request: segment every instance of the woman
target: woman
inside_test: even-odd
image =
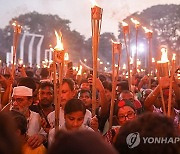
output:
[[[83,129],[87,129],[92,131],[93,130],[89,127],[83,124],[84,119],[86,111],[86,108],[83,102],[79,99],[70,99],[66,104],[64,110],[64,117],[65,121],[64,126],[63,124],[60,128],[60,130],[69,131],[71,131]],[[54,138],[55,133],[55,129],[53,128],[54,129],[50,130],[48,138],[49,142],[49,144],[51,144]]]
[[[117,104],[116,113],[116,117],[118,124],[118,126],[113,126],[104,136],[106,141],[112,144],[115,142],[117,134],[118,134],[120,127],[126,123],[127,121],[132,120],[136,118],[136,111],[134,105],[128,100],[120,100]]]

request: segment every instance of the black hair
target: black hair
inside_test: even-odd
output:
[[[36,89],[36,84],[33,78],[29,77],[24,77],[20,78],[20,79],[17,85],[20,86],[25,86],[33,90],[33,93]]]
[[[122,90],[129,90],[129,85],[127,81],[121,81],[116,85],[119,86],[120,86]]]
[[[69,87],[71,90],[72,92],[75,88],[75,84],[73,80],[69,78],[64,78],[62,82],[62,84],[63,84],[67,83]]]
[[[16,127],[18,129],[21,131],[21,135],[22,135],[26,134],[27,130],[27,120],[25,116],[21,113],[17,111],[13,110],[11,110],[10,113],[14,121],[15,121]]]
[[[112,91],[112,83],[107,81],[103,81],[105,82],[102,82],[104,88],[110,90],[108,91]]]
[[[99,134],[92,131],[84,130],[80,130],[82,131],[58,131],[56,135],[55,134],[55,139],[53,143],[48,152],[48,154],[89,154],[117,154],[117,153],[113,147],[105,142],[102,137]]]
[[[44,89],[46,87],[52,87],[50,88],[54,89],[54,85],[50,82],[40,82],[39,89]]]
[[[80,83],[80,85],[84,83],[89,83],[88,80],[89,79],[82,79]]]
[[[47,78],[49,76],[49,72],[47,68],[42,68],[41,71],[40,76],[44,78]]]
[[[92,98],[92,94],[90,90],[82,89],[78,91],[78,98],[81,94],[85,93],[89,93],[90,98]]]
[[[85,116],[86,110],[86,108],[83,102],[84,101],[79,100],[81,99],[72,98],[74,99],[70,99],[66,104],[64,110],[64,114],[66,114],[64,115],[69,114],[73,112],[82,111]]]

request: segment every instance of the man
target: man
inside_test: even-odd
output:
[[[72,79],[66,78],[67,79],[63,79],[62,86],[61,103],[60,101],[61,106],[60,109],[59,124],[61,126],[63,125],[65,121],[64,118],[64,108],[67,102],[68,101],[74,97],[75,96],[74,81]],[[51,112],[48,116],[48,120],[51,126],[51,127],[55,127],[55,111]],[[87,110],[86,111],[86,112],[84,120],[84,124],[87,124],[91,117],[91,112]]]
[[[90,91],[88,90],[80,90],[78,94],[78,98],[83,101],[84,105],[85,103],[86,109],[87,109],[91,111],[92,109],[92,95]]]
[[[28,88],[24,86],[13,87],[12,102],[12,109],[15,110],[16,110],[23,114],[26,118],[28,122],[28,126],[27,135],[30,136],[27,142],[32,147],[30,148],[35,148],[39,146],[45,141],[46,141],[45,132],[42,131],[40,122],[41,118],[40,118],[39,114],[32,111],[30,111],[29,107],[32,103],[33,99],[32,96],[33,94],[32,89]]]
[[[34,105],[30,108],[31,110],[36,112],[40,114],[42,116],[47,117],[47,116],[50,112],[54,111],[54,106],[53,101],[54,97],[53,93],[54,93],[53,87],[54,88],[52,83],[48,82],[42,82],[39,87],[38,94],[38,98],[39,102],[38,105]]]
[[[128,90],[123,90],[125,91],[122,91],[119,97],[120,100],[127,100],[131,101],[134,105],[136,110],[137,110],[137,114],[143,113],[142,112],[143,109],[141,104],[139,100],[138,102],[137,98],[136,100],[132,92]]]
[[[48,123],[47,116],[50,112],[54,111],[54,106],[53,101],[54,97],[53,93],[54,93],[53,87],[54,88],[52,83],[48,82],[44,82],[40,83],[38,94],[38,98],[39,102],[37,105],[33,105],[29,108],[33,111],[39,113],[42,118]],[[47,127],[50,127],[50,124],[48,124]]]

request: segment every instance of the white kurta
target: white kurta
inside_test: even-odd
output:
[[[30,136],[37,134],[41,134],[45,136],[46,134],[42,128],[41,129],[41,124],[40,119],[41,119],[39,114],[35,112],[31,111],[30,112],[30,117],[26,120],[28,120],[28,126],[27,135]]]

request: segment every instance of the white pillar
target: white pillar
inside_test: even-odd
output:
[[[41,35],[40,38],[39,42],[37,46],[37,50],[36,61],[37,65],[41,66],[40,65],[40,55],[41,47],[44,37],[45,36]]]
[[[31,68],[32,66],[32,61],[33,51],[33,47],[35,36],[36,35],[32,35],[32,36],[31,40],[29,44],[28,57],[28,62],[30,65]]]

